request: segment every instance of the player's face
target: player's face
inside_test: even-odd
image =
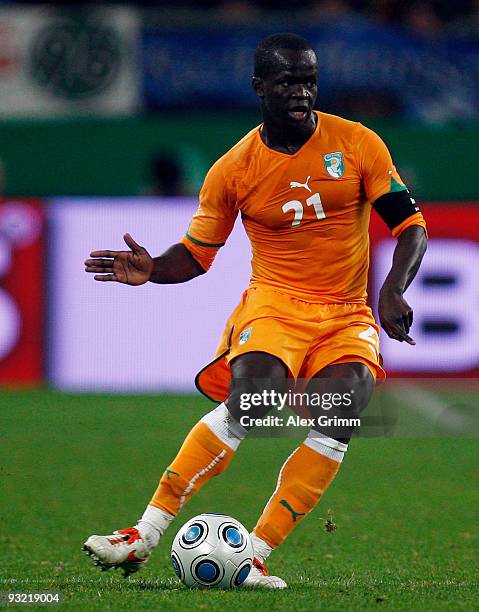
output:
[[[317,80],[318,74],[317,59],[314,51],[298,51],[280,50],[275,53],[275,62],[268,76],[263,79],[256,79],[254,83],[255,90],[262,102],[262,109],[265,116],[276,124],[286,127],[303,126],[310,123],[312,112],[317,96]]]

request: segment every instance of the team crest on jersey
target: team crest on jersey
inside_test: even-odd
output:
[[[326,170],[331,177],[337,179],[341,178],[344,173],[344,164],[342,152],[335,152],[333,153],[324,154],[323,157],[325,165]]]
[[[247,327],[240,333],[239,338],[239,344],[245,344],[249,339],[251,335],[252,331],[252,327]]]

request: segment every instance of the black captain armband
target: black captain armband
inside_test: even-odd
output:
[[[409,191],[405,190],[392,192],[385,194],[380,197],[373,203],[373,207],[391,231],[405,220],[416,213],[421,212],[415,201],[410,195]]]

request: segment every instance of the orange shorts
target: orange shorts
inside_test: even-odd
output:
[[[268,353],[277,357],[288,367],[290,377],[308,380],[328,365],[345,362],[361,362],[367,365],[375,378],[385,378],[379,351],[379,329],[375,322],[370,308],[364,304],[328,304],[308,302],[268,287],[255,285],[245,291],[241,301],[228,320],[214,359],[196,377],[196,386],[204,395],[216,401],[224,401],[228,395],[231,377],[229,362],[241,354],[257,351]]]

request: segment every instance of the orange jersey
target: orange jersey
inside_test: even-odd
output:
[[[315,133],[294,155],[288,155],[271,149],[263,143],[257,126],[212,166],[201,190],[199,207],[182,242],[204,269],[208,269],[218,249],[225,244],[239,212],[252,246],[253,255],[251,284],[267,286],[310,301],[326,303],[365,303],[369,257],[368,226],[372,202],[388,192],[406,189],[393,164],[389,151],[379,136],[359,123],[349,121],[336,116],[318,112]],[[394,235],[414,224],[425,225],[421,213],[416,213],[392,231]]]

